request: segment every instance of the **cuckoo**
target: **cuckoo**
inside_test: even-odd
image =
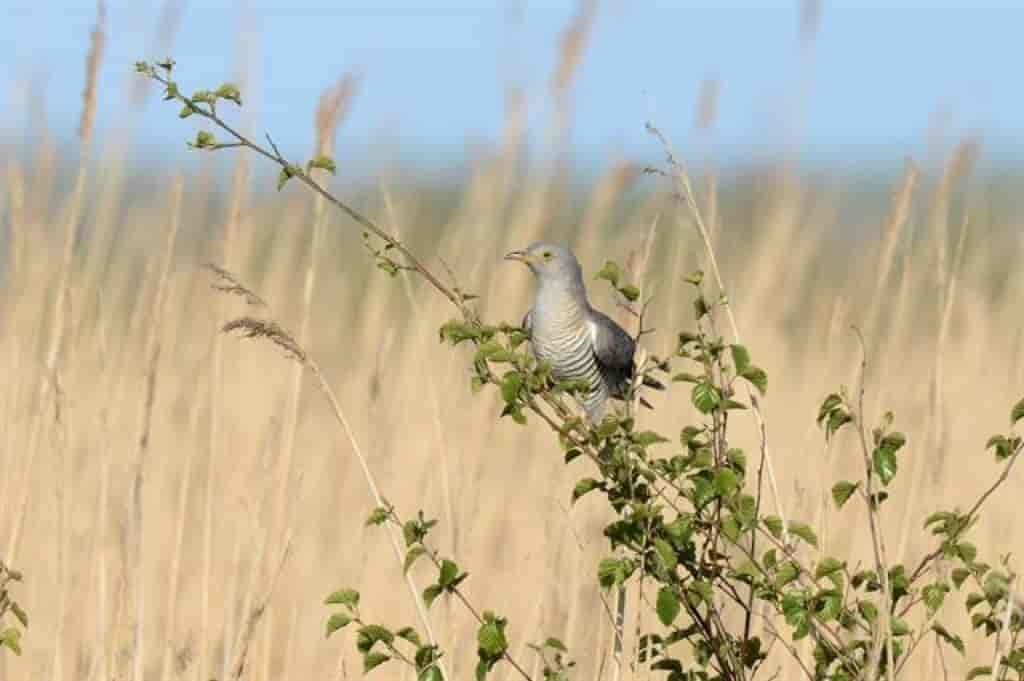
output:
[[[538,241],[524,250],[511,251],[504,258],[525,263],[536,277],[537,285],[534,304],[524,317],[523,326],[529,333],[532,352],[536,358],[549,363],[554,377],[559,380],[583,381],[590,387],[579,398],[590,421],[596,421],[603,416],[609,398],[626,400],[635,369],[635,341],[624,329],[606,315],[595,309],[589,303],[580,265],[572,251],[563,246]],[[661,383],[645,375],[644,384],[655,389],[665,389]],[[651,406],[641,398],[645,406]]]

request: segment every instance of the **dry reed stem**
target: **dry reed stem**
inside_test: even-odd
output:
[[[297,362],[292,365],[282,425],[282,438],[280,448],[280,461],[277,472],[278,488],[275,509],[276,523],[268,529],[271,546],[276,546],[277,538],[289,522],[288,489],[291,482],[294,456],[294,444],[298,427],[298,415],[302,389],[303,363]],[[333,156],[337,128],[349,111],[358,81],[350,74],[344,76],[334,85],[321,94],[314,120],[315,143],[314,156]],[[297,340],[298,345],[308,345],[310,341],[310,322],[312,315],[312,304],[317,282],[317,267],[322,248],[326,219],[326,202],[321,194],[314,197],[312,236],[305,256],[306,266],[301,302],[301,315]],[[273,625],[274,613],[272,604],[268,603],[268,628]]]
[[[66,405],[66,395],[62,386],[61,374],[58,369],[54,375],[56,398],[55,422],[57,445],[57,453],[61,466],[61,471],[57,477],[55,506],[58,520],[57,541],[53,543],[56,554],[58,602],[57,609],[58,621],[54,634],[52,677],[55,681],[62,681],[68,595],[71,572],[70,563],[70,554],[73,548],[70,531],[72,499],[74,487],[72,437],[70,418]]]
[[[95,77],[100,65],[104,39],[103,29],[105,18],[104,6],[101,2],[98,7],[98,17],[87,62],[87,76],[93,81],[93,87],[86,88],[80,127],[80,159],[76,178],[64,219],[63,246],[60,269],[56,287],[56,295],[50,317],[50,334],[44,372],[39,381],[37,403],[40,413],[37,418],[33,436],[28,448],[28,458],[25,469],[25,483],[7,550],[7,564],[13,564],[21,534],[28,497],[28,483],[36,456],[45,409],[56,369],[59,351],[64,340],[68,323],[66,317],[68,288],[70,284],[74,246],[83,203],[92,138],[92,119],[95,106]]]
[[[180,222],[184,179],[179,175],[172,187],[170,200],[169,223],[162,253],[162,259],[153,300],[149,331],[145,340],[143,356],[147,364],[145,398],[140,410],[140,423],[134,470],[130,509],[133,533],[134,563],[133,567],[135,610],[133,657],[133,677],[135,681],[143,681],[145,630],[145,577],[146,557],[144,523],[144,477],[151,436],[152,415],[156,397],[157,372],[160,353],[159,333],[166,302],[174,251]]]
[[[437,394],[436,385],[429,381],[426,375],[427,364],[423,363],[419,366],[423,374],[424,384],[432,386],[428,391],[432,415],[432,421],[439,459],[439,467],[445,517],[448,550],[451,555],[458,555],[458,544],[457,540],[459,529],[454,509],[447,444],[444,437],[444,428],[442,423],[440,401]],[[413,293],[412,285],[408,271],[401,271],[402,289],[410,305],[420,319],[428,319]],[[401,229],[390,193],[386,186],[382,186],[382,193],[391,228],[397,238],[402,239]],[[453,605],[451,599],[445,599],[444,604],[446,619],[450,621],[453,615]],[[452,647],[456,648],[458,640],[453,631]],[[430,644],[437,644],[431,634]],[[454,665],[451,672],[455,674]]]
[[[821,18],[822,4],[822,0],[801,0],[800,5],[800,22],[799,37],[801,46],[806,49],[812,44],[816,37],[819,30]]]
[[[246,338],[267,340],[283,351],[288,358],[304,365],[314,376],[321,392],[328,400],[337,423],[342,426],[362,471],[364,479],[376,505],[381,508],[387,505],[381,494],[361,448],[334,392],[318,365],[286,330],[273,320],[242,317],[226,323],[223,328],[224,333],[236,333]],[[421,623],[430,640],[436,640],[424,605],[412,575],[403,569],[404,557],[396,531],[391,523],[385,523],[386,529],[398,564],[403,573]],[[214,268],[215,275],[219,269]]]
[[[181,560],[188,506],[189,490],[192,480],[192,470],[196,447],[188,447],[185,456],[184,470],[178,496],[177,513],[172,554],[169,573],[170,579],[167,591],[165,610],[167,625],[164,634],[164,647],[160,678],[164,681],[170,680],[171,668],[176,630],[177,605],[180,599],[179,586],[181,575]],[[201,402],[197,400],[194,404],[198,406]]]
[[[580,0],[576,14],[562,34],[560,41],[559,60],[551,80],[551,92],[558,100],[564,100],[568,94],[591,37],[596,16],[597,0]]]
[[[905,165],[904,173],[898,188],[893,196],[889,217],[882,231],[882,239],[877,266],[874,276],[875,284],[870,313],[864,329],[869,342],[874,339],[879,316],[883,308],[882,295],[891,273],[899,240],[911,211],[913,194],[919,177],[919,169],[912,159],[908,159]]]
[[[239,634],[239,639],[235,646],[236,653],[231,668],[230,677],[236,681],[242,678],[245,671],[249,648],[257,626],[263,615],[274,593],[278,580],[290,553],[292,541],[290,528],[284,537],[281,553],[276,566],[272,573],[262,594],[247,610],[244,626]],[[254,575],[263,560],[255,560]]]
[[[12,154],[7,163],[7,192],[9,229],[8,234],[8,255],[12,281],[18,281],[24,267],[23,262],[24,257],[23,253],[25,240],[26,219],[25,212],[25,182],[23,172],[18,162]],[[14,301],[9,300],[5,308],[9,307]]]
[[[91,139],[96,110],[98,74],[106,41],[106,8],[103,0],[97,0],[97,20],[90,36],[90,46],[86,61],[86,69],[85,86],[83,92],[83,107],[78,130],[79,138],[84,141]]]
[[[206,487],[203,505],[202,550],[201,615],[199,641],[199,661],[193,681],[205,681],[209,676],[209,666],[212,653],[211,642],[210,609],[213,575],[213,510],[215,497],[216,465],[221,452],[223,356],[223,339],[221,334],[214,334],[210,359],[209,408],[210,412],[205,479]],[[228,208],[221,238],[219,259],[228,269],[236,266],[236,244],[245,197],[249,165],[244,155],[239,155],[235,160],[228,202]],[[223,298],[218,296],[214,304],[218,320],[225,316],[227,308]],[[246,298],[249,304],[259,304],[263,301],[258,296]]]
[[[945,289],[942,315],[940,320],[938,338],[934,355],[932,390],[933,400],[933,409],[930,417],[936,429],[929,447],[925,448],[926,452],[937,452],[943,445],[941,419],[944,413],[942,398],[942,390],[944,382],[944,361],[952,313],[956,297],[957,283],[962,261],[969,224],[969,214],[965,208],[954,256],[954,260]],[[913,512],[920,492],[923,469],[927,457],[919,454],[915,459],[910,479],[911,483],[895,556],[896,560],[902,562],[905,555],[912,525]]]

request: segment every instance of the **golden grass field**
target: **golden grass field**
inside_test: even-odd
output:
[[[611,640],[595,580],[605,510],[595,496],[569,510],[569,493],[588,463],[566,465],[546,426],[498,420],[500,397],[469,393],[466,352],[438,344],[437,329],[454,311],[419,279],[375,271],[353,222],[318,203],[299,185],[276,194],[268,172],[255,158],[235,154],[228,178],[198,152],[135,191],[124,146],[93,147],[80,167],[49,139],[26,157],[9,151],[0,171],[0,225],[3,229],[0,355],[0,558],[27,575],[15,593],[31,617],[22,656],[0,655],[0,679],[227,679],[244,647],[249,679],[343,679],[362,675],[352,639],[323,636],[326,594],[344,584],[362,590],[364,615],[398,626],[416,619],[383,529],[363,527],[372,502],[346,436],[319,392],[276,347],[218,335],[219,325],[245,311],[243,302],[213,291],[203,262],[221,263],[261,294],[319,362],[385,495],[406,516],[421,508],[440,521],[435,540],[471,573],[465,589],[477,605],[508,615],[514,655],[532,661],[524,644],[551,635],[565,639],[585,680],[604,671]],[[856,475],[859,458],[843,435],[828,449],[814,419],[822,397],[855,378],[860,355],[852,324],[868,335],[868,413],[891,411],[910,439],[892,501],[882,512],[891,555],[914,559],[932,546],[920,523],[931,510],[970,503],[1000,470],[982,447],[990,434],[1006,430],[1008,409],[1024,394],[1021,313],[1019,179],[972,173],[976,144],[935,137],[933,158],[919,159],[881,191],[835,171],[810,178],[785,159],[727,178],[687,152],[742,336],[771,381],[764,408],[784,512],[819,527],[823,550],[864,562],[870,553],[865,517],[852,504],[840,515],[828,499],[833,479]],[[521,111],[510,105],[504,140],[472,161],[467,177],[440,202],[418,178],[389,171],[357,193],[340,177],[329,185],[385,228],[404,237],[434,270],[443,259],[479,301],[484,319],[518,321],[529,303],[529,274],[500,256],[539,237],[568,241],[591,277],[609,257],[625,263],[653,300],[649,350],[668,355],[677,330],[693,323],[685,273],[704,265],[703,246],[662,180],[639,171],[662,156],[612,163],[584,193],[568,189],[572,167],[531,162],[523,155]],[[1022,546],[1017,477],[999,492],[974,536],[989,562]],[[456,678],[470,677],[476,653],[474,622],[454,603],[437,601],[430,615]],[[644,425],[670,435],[697,418],[683,384],[652,397],[657,409],[642,414]],[[905,678],[930,678],[939,672],[937,653],[928,646]],[[577,57],[570,26],[555,78],[569,78]],[[963,608],[947,601],[945,624],[967,637]],[[189,134],[168,109],[167,145],[177,145]],[[987,643],[968,661],[946,658],[954,672],[991,659]],[[322,146],[333,134],[329,96],[318,125]],[[596,306],[614,312],[609,287],[592,282]],[[739,419],[740,444],[754,448],[753,425]],[[572,120],[555,118],[550,138],[556,146]],[[248,629],[280,569],[265,614]],[[794,678],[795,666],[779,655],[783,678]],[[412,572],[422,588],[428,576],[425,563]],[[402,675],[392,666],[373,673],[383,679]],[[698,140],[714,123],[703,119],[693,135]],[[89,122],[80,141],[89,150]]]

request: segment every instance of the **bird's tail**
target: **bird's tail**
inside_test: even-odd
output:
[[[643,385],[657,390],[665,390],[665,385],[656,379],[648,375],[644,375],[643,380]]]
[[[648,375],[644,375],[642,383],[645,386],[657,390],[665,390],[665,385],[656,379]],[[653,406],[643,396],[638,396],[638,400],[641,405],[649,409],[653,409]]]

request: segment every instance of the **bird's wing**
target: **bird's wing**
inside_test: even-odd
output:
[[[623,396],[634,371],[634,362],[635,342],[624,329],[613,320],[597,310],[591,310],[589,324],[592,337],[594,354],[599,368],[610,390],[611,396],[620,398]]]

